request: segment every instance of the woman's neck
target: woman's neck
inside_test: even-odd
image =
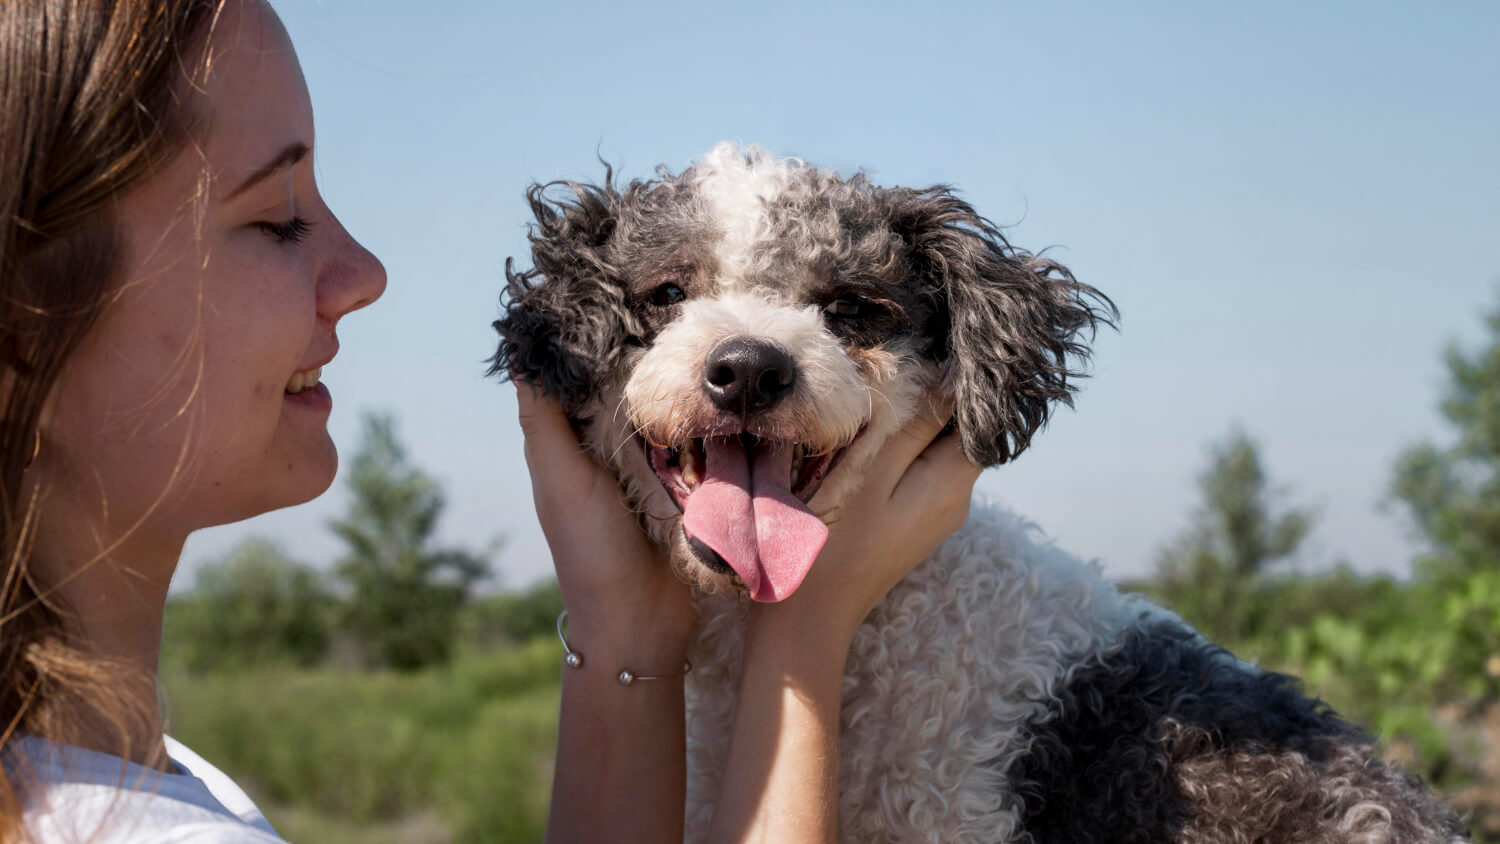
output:
[[[94,663],[112,688],[110,696],[82,695],[51,702],[55,714],[77,737],[69,740],[97,751],[120,755],[140,764],[165,768],[166,760],[157,688],[157,672],[166,594],[187,536],[164,535],[137,527],[124,536],[112,535],[74,508],[55,506],[65,502],[54,502],[42,511],[29,568],[43,602],[56,608],[68,645],[79,657]]]

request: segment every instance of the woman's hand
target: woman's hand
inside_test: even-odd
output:
[[[651,544],[625,502],[616,477],[585,453],[561,405],[528,383],[516,382],[520,421],[538,518],[550,549],[565,603],[569,609],[570,642],[586,653],[584,642],[594,649],[619,645],[619,657],[631,661],[637,669],[671,671],[679,661],[694,619],[687,587],[674,576],[662,551]],[[628,641],[617,641],[616,634],[628,634]]]
[[[757,607],[759,614],[810,614],[813,621],[851,637],[860,622],[900,580],[966,521],[973,488],[981,472],[963,456],[957,436],[938,436],[952,417],[952,405],[925,408],[884,444],[868,470],[863,486],[844,502],[831,526],[828,540],[801,587],[782,603]]]

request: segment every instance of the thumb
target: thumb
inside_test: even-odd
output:
[[[535,385],[520,380],[512,382],[516,385],[520,426],[525,440],[525,450],[529,464],[538,455],[557,455],[580,451],[577,437],[561,405]]]

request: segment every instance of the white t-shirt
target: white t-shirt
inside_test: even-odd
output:
[[[36,844],[285,844],[249,798],[229,777],[171,738],[165,738],[168,754],[176,772],[164,773],[128,762],[115,756],[26,736],[10,744],[32,770],[17,773],[34,777],[45,786],[42,800],[31,800],[26,809],[26,826]]]

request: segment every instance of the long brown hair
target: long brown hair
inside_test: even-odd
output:
[[[79,741],[78,727],[58,714],[84,706],[118,727],[122,744],[137,713],[117,713],[118,675],[94,663],[68,643],[63,622],[66,610],[33,581],[27,568],[37,515],[35,484],[24,473],[41,440],[37,429],[45,401],[68,361],[104,310],[118,284],[119,239],[113,206],[119,196],[142,182],[181,148],[193,121],[181,94],[207,71],[210,55],[207,36],[222,0],[3,0],[0,4],[0,326],[0,754],[22,733],[63,742]],[[0,766],[0,842],[21,838],[22,785],[14,771]]]

